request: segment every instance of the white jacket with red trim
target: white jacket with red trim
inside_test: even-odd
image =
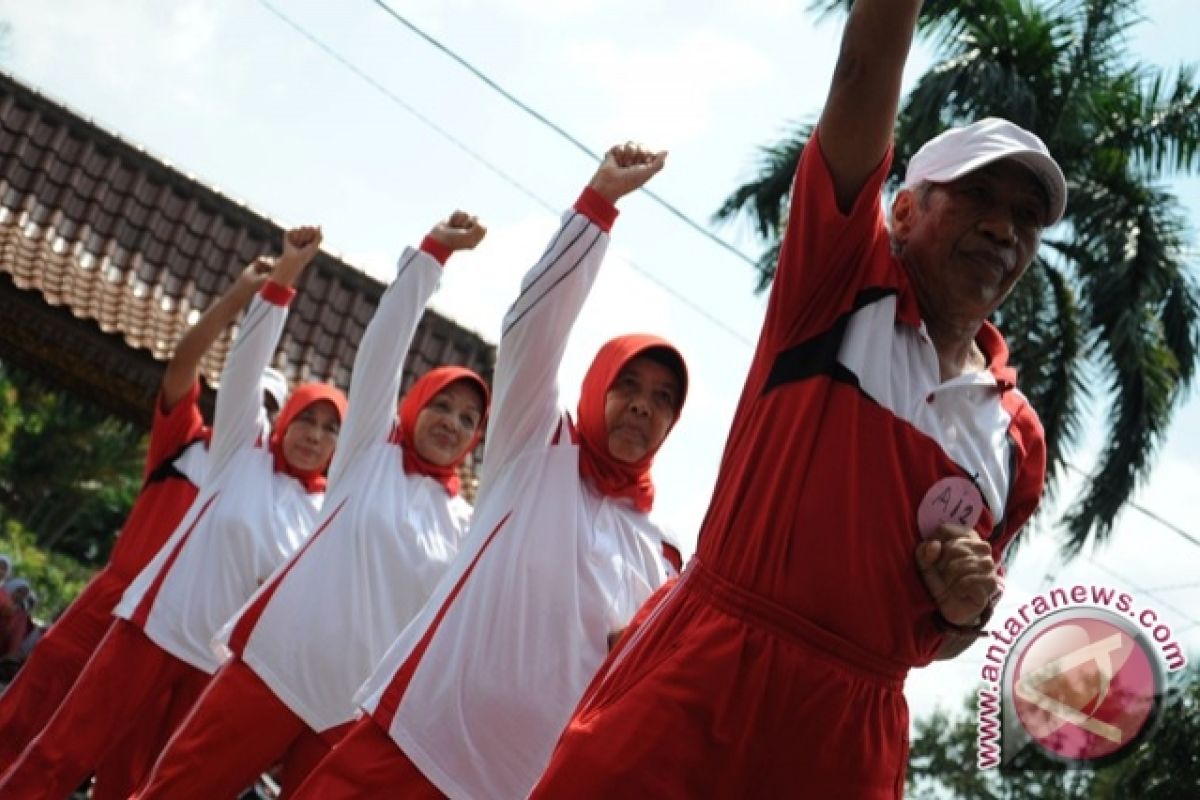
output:
[[[195,501],[164,547],[132,583],[113,613],[142,627],[148,637],[167,652],[204,672],[213,673],[222,662],[210,646],[215,634],[255,590],[306,540],[321,507],[323,493],[309,493],[297,479],[276,471],[268,442],[270,429],[262,403],[261,376],[276,347],[287,316],[288,294],[269,284],[250,305],[224,367],[217,396],[207,473]]]
[[[615,209],[584,195],[522,284],[522,292],[505,317],[479,494],[471,528],[461,554],[424,609],[385,656],[362,692],[365,707],[385,726],[396,743],[440,790],[453,798],[521,798],[527,794],[546,765],[557,738],[607,651],[608,634],[625,627],[645,599],[676,571],[663,556],[664,529],[626,500],[603,497],[580,477],[578,444],[571,417],[560,405],[557,376],[569,333],[599,270]]]
[[[451,497],[435,478],[404,472],[402,447],[393,435],[398,423],[396,412],[404,359],[421,316],[440,279],[441,267],[430,254],[409,248],[401,257],[396,277],[384,295],[360,343],[353,370],[348,410],[327,485],[325,512],[307,544],[253,596],[221,633],[219,645],[231,647],[290,709],[317,732],[351,721],[358,711],[353,696],[389,646],[423,605],[456,555],[470,519],[471,507],[462,497]]]

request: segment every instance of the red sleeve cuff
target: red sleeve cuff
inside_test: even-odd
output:
[[[261,297],[267,302],[271,303],[278,306],[288,306],[296,293],[295,289],[291,287],[286,287],[272,281],[268,280],[263,286],[260,292]]]
[[[432,257],[444,266],[453,251],[444,244],[431,236],[427,235],[422,241],[419,249]]]
[[[618,209],[604,197],[590,187],[585,187],[575,204],[574,209],[587,217],[594,223],[606,232],[610,231],[619,213]]]

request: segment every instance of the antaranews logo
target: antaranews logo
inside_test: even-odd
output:
[[[1095,767],[1120,759],[1154,731],[1166,686],[1165,672],[1182,669],[1187,661],[1167,625],[1153,608],[1137,606],[1132,595],[1108,587],[1077,585],[1040,594],[992,628],[981,676],[985,682],[979,693],[978,764],[980,768],[1020,769],[1079,766]]]

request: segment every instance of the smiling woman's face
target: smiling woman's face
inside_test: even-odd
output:
[[[340,418],[335,406],[327,400],[320,400],[306,407],[292,420],[284,434],[282,444],[283,455],[291,467],[306,472],[319,470],[329,462],[335,449],[340,428]]]
[[[417,453],[426,461],[444,467],[454,464],[461,460],[474,438],[483,417],[483,398],[475,386],[465,381],[454,381],[438,393],[422,408],[417,417],[412,436]]]

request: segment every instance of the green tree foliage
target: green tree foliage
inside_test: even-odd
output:
[[[940,711],[917,723],[910,750],[906,796],[919,800],[947,798],[958,800],[1098,800],[1196,800],[1200,795],[1200,702],[1200,670],[1194,666],[1175,675],[1158,728],[1130,754],[1116,763],[1094,770],[1004,772],[977,769],[977,720],[975,698],[968,698],[961,711],[953,715]]]
[[[937,61],[903,102],[897,124],[890,188],[895,189],[915,148],[947,127],[990,115],[1005,117],[1041,135],[1062,166],[1071,187],[1066,219],[1045,234],[1039,257],[996,317],[1009,340],[1022,385],[1046,426],[1052,488],[1080,431],[1081,418],[1090,391],[1110,401],[1107,443],[1087,489],[1065,518],[1065,550],[1073,555],[1091,539],[1106,539],[1121,508],[1148,473],[1155,450],[1195,372],[1200,341],[1200,294],[1185,257],[1186,226],[1178,200],[1160,182],[1200,168],[1200,91],[1192,65],[1168,71],[1138,61],[1127,51],[1126,32],[1140,20],[1137,0],[925,0],[919,33],[935,49]],[[745,216],[767,247],[759,263],[762,289],[773,279],[792,174],[813,127],[805,123],[778,142],[762,149],[756,177],[733,191],[715,215],[719,221]],[[812,8],[826,14],[845,12],[852,0],[814,0]]]
[[[106,561],[112,542],[140,489],[145,433],[134,424],[112,417],[79,397],[53,389],[27,373],[0,363],[0,522],[14,521],[33,537],[29,545],[67,555],[86,565],[96,566]]]
[[[29,581],[40,601],[34,612],[35,617],[42,620],[51,620],[57,617],[84,587],[92,574],[92,570],[71,557],[39,548],[34,535],[14,519],[0,520],[0,553],[9,554],[14,560],[14,574]]]

